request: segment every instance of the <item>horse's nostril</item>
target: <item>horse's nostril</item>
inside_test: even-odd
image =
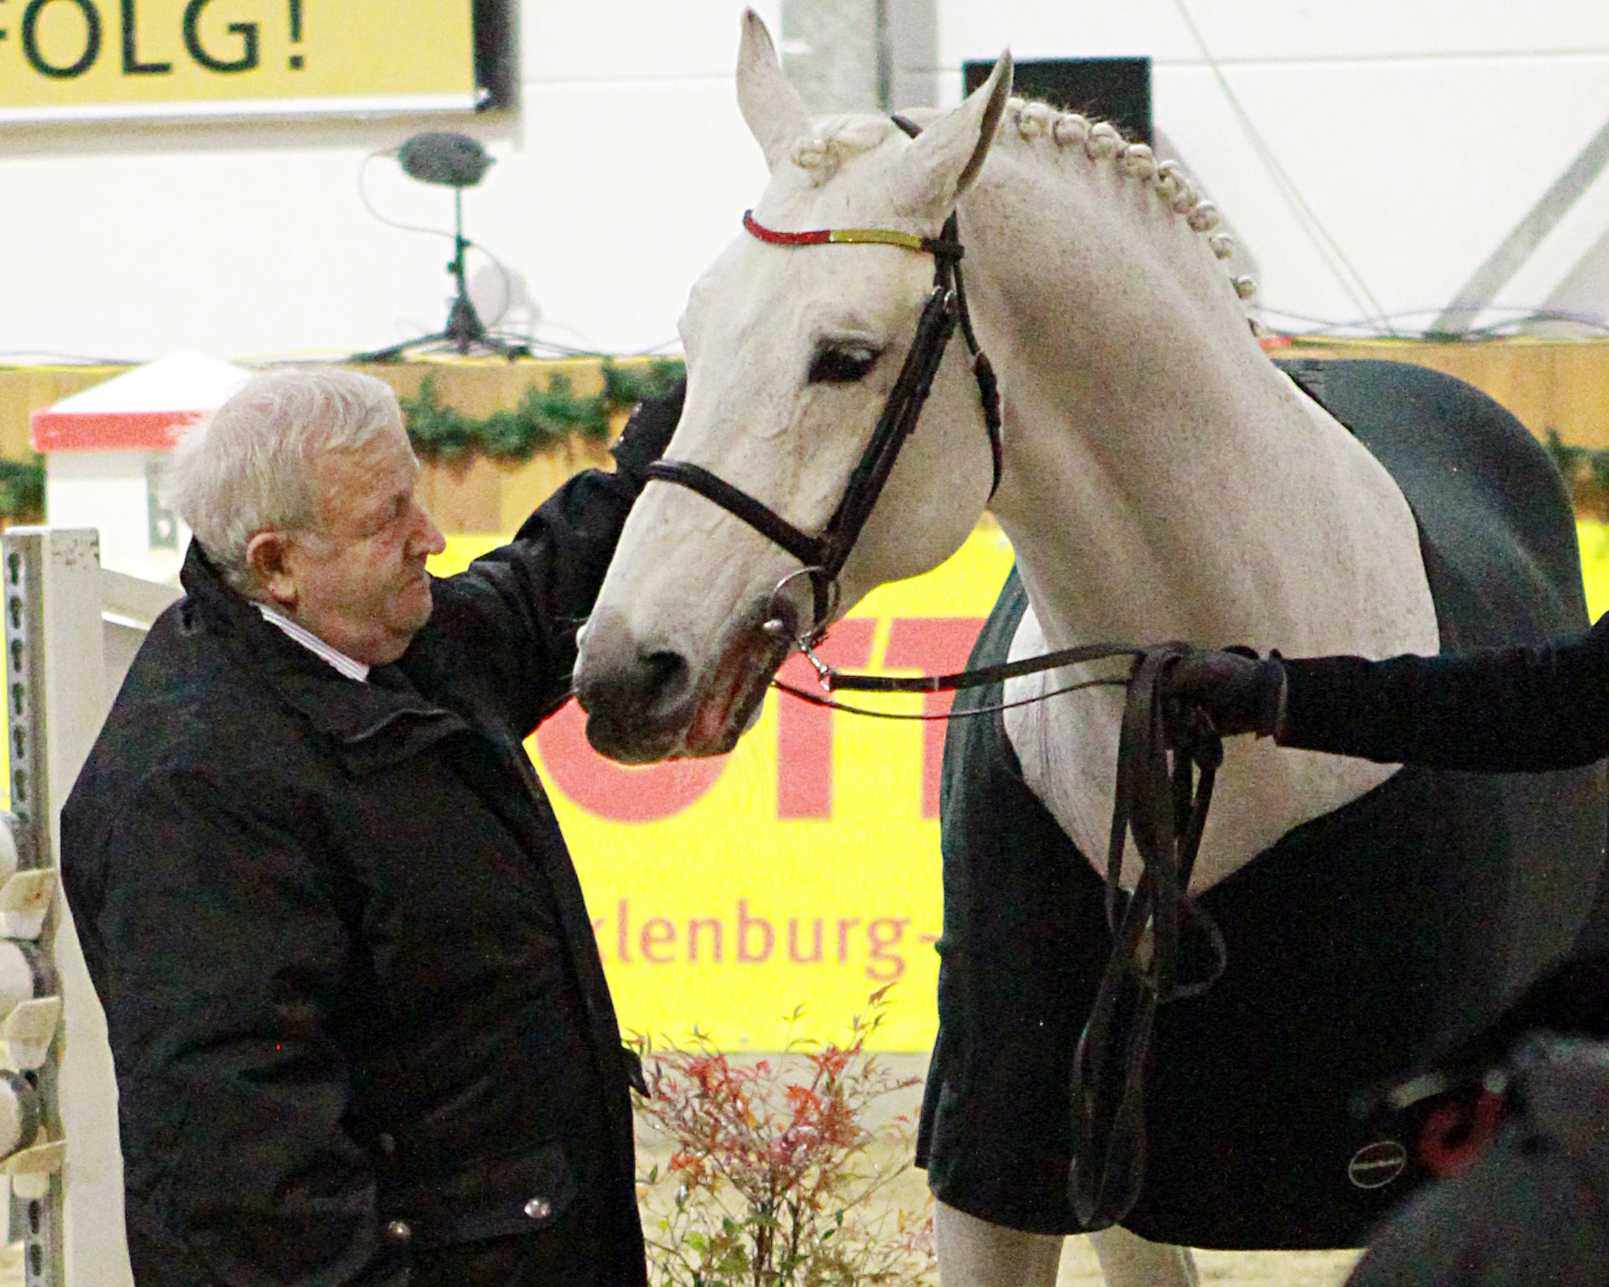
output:
[[[652,707],[677,700],[686,690],[689,676],[689,668],[686,661],[679,653],[668,651],[657,651],[646,655],[643,659],[644,685],[643,697],[646,705]]]

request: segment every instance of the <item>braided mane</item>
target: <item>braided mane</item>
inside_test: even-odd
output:
[[[1094,164],[1111,163],[1124,178],[1151,186],[1173,212],[1185,219],[1191,229],[1206,236],[1213,253],[1222,261],[1233,255],[1233,240],[1225,233],[1216,231],[1220,218],[1216,205],[1202,197],[1179,162],[1157,161],[1149,145],[1127,141],[1111,123],[1060,110],[1043,101],[1009,98],[996,138],[996,145],[1014,138],[1028,144],[1042,139],[1060,150],[1081,149]],[[886,118],[861,115],[837,115],[816,121],[816,135],[795,145],[790,159],[819,185],[826,182],[848,159],[877,147],[899,128]],[[1252,278],[1238,275],[1230,279],[1240,299],[1250,299],[1257,289]]]

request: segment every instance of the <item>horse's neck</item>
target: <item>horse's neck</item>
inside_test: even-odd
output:
[[[980,338],[1000,371],[1005,413],[1005,471],[993,508],[1011,540],[1034,614],[1013,652],[1097,641],[1148,643],[1180,637],[1202,645],[1241,643],[1294,655],[1342,651],[1376,655],[1437,649],[1436,622],[1408,505],[1382,466],[1268,362],[1252,338],[1218,262],[1198,234],[1106,164],[1086,165],[1079,155],[1049,165],[1013,147],[992,160],[962,206],[968,286]],[[1198,869],[1198,885],[1221,879],[1296,825],[1339,807],[1382,781],[1388,769],[1236,740],[1227,754]],[[1100,866],[1112,793],[1119,699],[1108,690],[1012,711],[1006,721],[1029,782],[1083,851]],[[1008,700],[1064,683],[1064,676],[1013,681]]]
[[[1005,474],[993,508],[1013,543],[1028,589],[1049,637],[1186,638],[1205,643],[1243,643],[1292,653],[1434,650],[1436,637],[1412,516],[1399,490],[1376,460],[1271,365],[1249,332],[1221,266],[1199,234],[1106,163],[1086,164],[1080,155],[1050,166],[1015,147],[990,165],[962,207],[969,290],[983,343],[998,367],[1005,398]]]

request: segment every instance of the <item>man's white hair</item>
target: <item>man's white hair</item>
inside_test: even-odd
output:
[[[310,480],[311,466],[322,452],[359,450],[379,433],[401,429],[399,406],[391,387],[374,377],[336,368],[299,366],[257,374],[215,411],[203,418],[179,441],[163,482],[165,503],[186,522],[227,583],[243,593],[252,586],[245,552],[252,536],[267,530],[303,531],[318,521],[318,501]]]

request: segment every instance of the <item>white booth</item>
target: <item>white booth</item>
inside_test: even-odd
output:
[[[95,385],[32,414],[31,433],[34,449],[46,457],[45,509],[49,525],[60,528],[95,528],[99,533],[102,566],[150,581],[175,582],[188,534],[160,500],[159,481],[166,456],[186,426],[227,399],[251,375],[249,370],[186,350]]]

